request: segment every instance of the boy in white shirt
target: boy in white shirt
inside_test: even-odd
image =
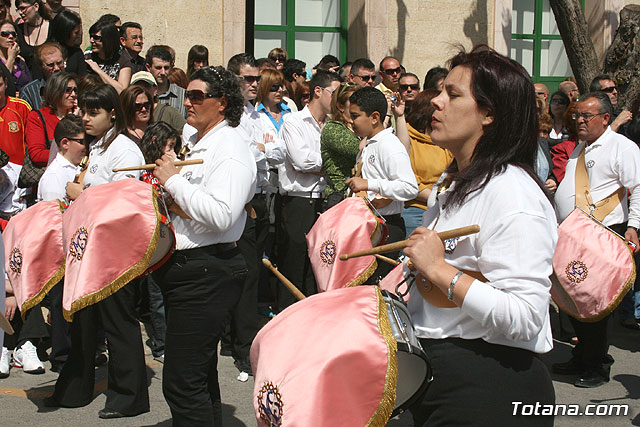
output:
[[[393,133],[393,129],[383,127],[387,111],[387,101],[383,93],[374,88],[365,87],[355,92],[349,99],[351,117],[356,135],[367,138],[366,145],[360,152],[359,160],[362,164],[362,177],[351,177],[345,182],[353,192],[367,191],[368,197],[372,201],[386,221],[389,233],[386,243],[399,241],[405,238],[405,226],[401,214],[405,201],[412,200],[418,195],[418,187],[408,154],[401,142]],[[392,268],[388,265],[379,267],[372,277],[375,280],[384,275]],[[390,253],[390,257],[396,258],[399,253]]]

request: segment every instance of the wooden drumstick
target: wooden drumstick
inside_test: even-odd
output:
[[[408,240],[400,241],[375,247],[361,251],[348,254],[340,254],[340,260],[346,260],[357,257],[380,254],[383,253],[397,251],[404,249],[407,245]],[[461,237],[467,235],[478,233],[481,228],[477,225],[472,225],[445,231],[438,233],[438,236],[442,241],[456,237]]]
[[[384,256],[380,254],[375,254],[375,257],[378,259],[394,266],[396,266],[400,264],[400,262],[392,259],[388,257]]]
[[[129,171],[144,170],[153,170],[158,166],[154,163],[152,164],[147,164],[139,166],[128,167],[124,168],[116,168],[111,171],[115,172]],[[173,162],[174,166],[182,166],[200,164],[204,163],[202,159],[194,159],[190,160],[182,160]]]
[[[272,272],[285,286],[298,300],[302,300],[306,298],[306,296],[290,281],[271,263],[269,259],[263,258],[262,261],[264,266],[271,270]]]

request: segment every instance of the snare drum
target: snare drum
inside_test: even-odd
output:
[[[383,290],[382,296],[386,306],[386,311],[393,335],[397,342],[398,350],[397,354],[398,376],[396,392],[396,401],[393,416],[403,412],[423,396],[433,379],[429,360],[421,345],[417,336],[407,307],[395,295]]]

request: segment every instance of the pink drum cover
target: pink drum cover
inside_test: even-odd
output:
[[[21,212],[11,218],[3,234],[6,258],[5,263],[5,270],[14,291],[18,306],[23,318],[28,310],[40,303],[49,290],[63,278],[65,269],[65,261],[63,249],[62,228],[62,210],[58,200],[40,202]]]
[[[320,215],[318,219],[306,237],[309,256],[319,292],[359,285],[363,283],[373,274],[377,267],[377,261],[373,255],[355,258],[344,261],[339,260],[339,255],[372,248],[372,242],[379,244],[382,226],[376,217],[366,204],[361,197],[349,197]]]
[[[160,233],[161,215],[158,210],[157,198],[151,185],[135,179],[127,179],[87,188],[71,205],[63,215],[63,238],[66,261],[66,268],[63,299],[63,312],[67,320],[71,321],[74,313],[82,308],[96,303],[110,296],[135,278],[145,273],[150,266],[150,262],[158,243]]]
[[[415,279],[410,277],[410,272],[406,262],[402,262],[388,273],[379,283],[378,285],[381,289],[397,295],[396,290],[397,285],[404,281],[399,287],[398,291],[403,294],[403,300],[408,301],[410,297],[410,291],[408,294],[408,284]]]
[[[632,251],[622,238],[597,223],[581,210],[576,207],[558,228],[558,240],[553,262],[555,277],[552,277],[551,295],[559,307],[573,317],[589,322],[594,322],[600,320],[613,311],[633,284],[636,274]]]
[[[397,379],[397,343],[393,337],[380,290],[375,286],[359,286],[314,295],[292,305],[272,319],[257,335],[251,348],[251,363],[255,378],[253,401],[258,426],[385,426],[394,409]]]

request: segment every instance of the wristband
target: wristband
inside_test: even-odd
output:
[[[454,276],[451,281],[449,286],[448,293],[447,297],[449,301],[453,301],[454,288],[458,280],[462,275],[463,273],[459,270]]]

